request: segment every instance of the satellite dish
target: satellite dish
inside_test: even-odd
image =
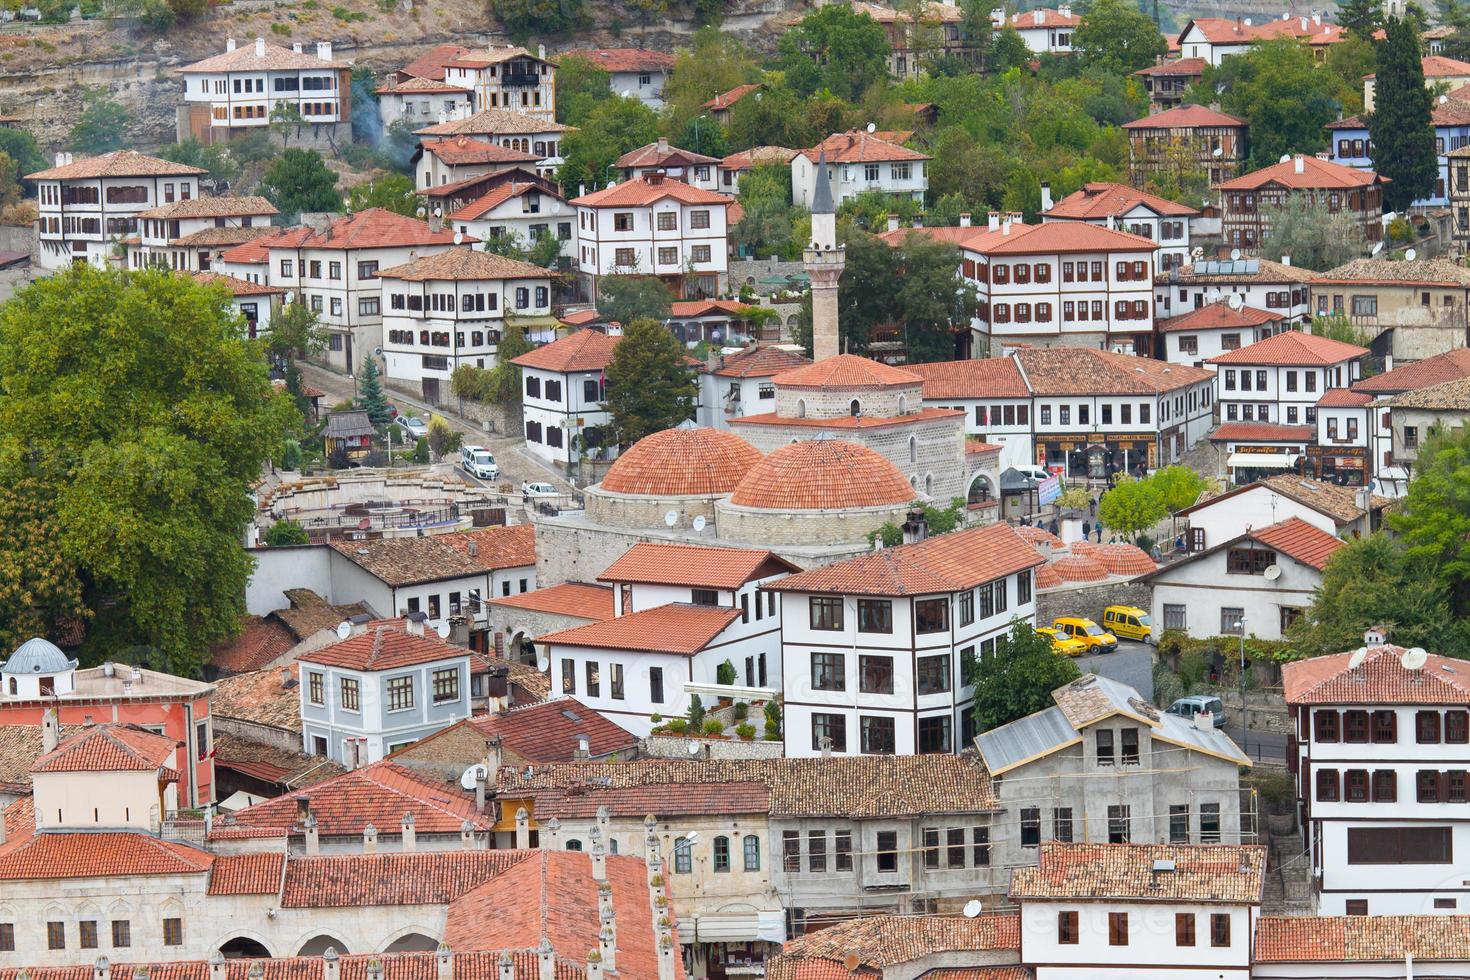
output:
[[[977,900],[972,899],[966,903],[962,910],[965,917],[970,918],[975,918],[980,914],[983,908],[982,904]]]
[[[539,671],[547,671],[549,667],[549,660],[545,654],[538,654],[536,664]]]
[[[336,628],[336,633],[339,639],[346,639],[352,634],[352,624],[344,619]]]
[[[843,962],[845,968],[850,972],[856,972],[861,962],[859,957],[854,953],[848,953]]]
[[[1348,670],[1357,669],[1364,661],[1368,652],[1366,648],[1360,648],[1351,655],[1348,664]]]
[[[451,627],[446,621],[435,628],[435,632],[443,639],[447,639],[450,635]]]
[[[1283,163],[1290,162],[1292,158],[1291,154],[1283,154],[1279,159],[1278,163]]]
[[[1243,298],[1238,294],[1232,293],[1227,299],[1227,303],[1231,309],[1238,310],[1242,308],[1244,304]]]
[[[459,780],[463,789],[470,791],[475,790],[479,779],[483,777],[489,779],[488,768],[482,764],[475,764],[466,769]]]
[[[1245,27],[1251,27],[1253,22],[1251,18],[1245,18],[1243,22]]]
[[[691,741],[687,747],[687,751],[690,756],[698,756],[702,751],[702,745],[697,742]]]
[[[1223,147],[1215,147],[1212,151],[1212,156],[1218,158],[1223,155]]]
[[[1279,565],[1273,564],[1266,567],[1263,572],[1264,578],[1268,581],[1275,581],[1281,577],[1281,569]]]
[[[1219,288],[1213,288],[1209,291],[1208,296],[1210,302],[1218,302],[1223,294]]]
[[[869,122],[866,127],[866,131],[870,134],[874,133],[876,130],[876,126],[874,122]]]
[[[464,237],[462,232],[456,231],[453,237],[453,243],[456,245],[462,245]]]
[[[1405,261],[1414,261],[1417,257],[1417,251],[1413,248],[1407,248],[1404,254]]]
[[[1422,669],[1427,662],[1428,652],[1422,648],[1416,647],[1405,651],[1400,660],[1402,666],[1405,670],[1416,671]]]
[[[373,352],[373,356],[377,357],[381,357],[383,354],[383,349],[380,347],[375,347]]]
[[[707,523],[705,517],[701,515],[695,517],[692,522],[693,530],[697,533],[701,533],[705,528]]]
[[[1370,256],[1375,256],[1383,250],[1384,246],[1384,242],[1381,240],[1374,244],[1370,252]],[[287,293],[288,297],[291,294]]]
[[[417,217],[421,219],[426,217],[427,213],[425,207],[420,206],[416,210]]]
[[[1438,100],[1441,105],[1447,104],[1448,100],[1447,95],[1440,95]]]
[[[1232,261],[1239,261],[1241,257],[1241,250],[1237,248],[1231,249],[1230,257]]]
[[[678,522],[678,511],[670,509],[664,516],[664,522],[667,527],[674,527]]]

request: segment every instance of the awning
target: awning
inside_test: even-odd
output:
[[[748,910],[736,912],[711,912],[679,917],[678,933],[681,943],[743,942],[760,941],[782,943],[786,940],[784,910]]]
[[[1263,468],[1286,469],[1292,467],[1300,457],[1300,454],[1292,453],[1271,454],[1267,453],[1232,453],[1227,460],[1227,465],[1233,468]]]

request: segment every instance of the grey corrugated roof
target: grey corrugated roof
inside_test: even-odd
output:
[[[1078,733],[1067,720],[1060,709],[1053,706],[1027,716],[979,735],[976,740],[979,751],[992,775],[998,774],[1021,762],[1046,754],[1077,738]]]
[[[1207,731],[1199,729],[1190,721],[1177,715],[1163,713],[1161,717],[1160,729],[1156,734],[1169,740],[1186,744],[1214,754],[1237,760],[1240,764],[1251,765],[1249,759],[1223,730],[1214,728]]]

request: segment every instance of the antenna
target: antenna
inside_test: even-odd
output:
[[[1275,564],[1271,564],[1264,569],[1263,574],[1264,578],[1268,581],[1275,581],[1280,578],[1282,572],[1280,566]]]
[[[705,517],[701,515],[694,517],[692,524],[692,528],[697,533],[702,533],[706,526],[707,522]]]
[[[1235,248],[1230,251],[1230,257],[1232,261],[1239,261],[1242,254],[1240,249]]]
[[[336,633],[339,638],[345,640],[352,634],[352,624],[345,620],[336,627]]]
[[[1366,648],[1358,648],[1351,656],[1348,663],[1348,669],[1353,670],[1359,667],[1365,660],[1368,652]]]
[[[664,524],[669,527],[674,527],[678,522],[678,511],[671,509],[664,514]]]
[[[1227,303],[1231,309],[1240,310],[1244,304],[1243,298],[1239,294],[1233,293],[1227,299]]]
[[[447,639],[450,635],[451,629],[450,625],[446,621],[435,628],[435,632],[443,639]]]
[[[972,899],[966,903],[962,910],[965,917],[970,918],[974,918],[978,916],[984,908],[978,900]]]
[[[475,764],[466,769],[460,779],[460,785],[467,791],[475,790],[478,781],[482,776],[488,780],[489,774],[486,766],[482,764]]]
[[[1417,671],[1422,669],[1427,662],[1428,654],[1423,648],[1415,647],[1405,651],[1400,660],[1402,668],[1409,671]]]

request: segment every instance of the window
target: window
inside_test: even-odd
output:
[[[1169,805],[1169,842],[1177,844],[1189,843],[1190,831],[1190,806],[1186,804]]]
[[[1366,916],[1368,913],[1368,902],[1364,899],[1350,899],[1345,901],[1345,914],[1351,916]]]
[[[636,253],[634,249],[622,248],[616,248],[614,256],[614,266],[621,268],[632,268],[636,267],[637,263]]]
[[[1114,742],[1114,732],[1109,729],[1098,729],[1095,733],[1095,738],[1097,762],[1098,766],[1111,766],[1115,763]]]
[[[1405,426],[1403,430],[1403,435],[1402,439],[1403,443],[1406,448],[1415,448],[1418,444],[1417,427],[1411,426]]]
[[[919,754],[940,753],[947,753],[951,751],[951,735],[952,723],[949,715],[921,718],[918,724],[918,750]]]
[[[957,597],[956,603],[957,607],[957,615],[960,626],[966,626],[974,623],[974,591],[967,591]],[[984,595],[989,599],[989,586],[984,588]]]
[[[980,615],[982,619],[989,618],[994,615],[995,611],[994,591],[991,583],[987,583],[979,588],[981,603]]]
[[[814,690],[839,692],[845,690],[845,673],[844,654],[831,652],[812,652],[811,657],[811,672],[812,686]]]
[[[1420,803],[1432,803],[1441,801],[1443,774],[1437,771],[1429,770],[1421,770],[1416,773],[1416,800]]]
[[[1436,711],[1429,710],[1416,712],[1416,741],[1420,744],[1437,744],[1441,741],[1440,732],[1440,714]]]
[[[600,697],[600,665],[598,661],[588,660],[585,665],[586,696],[593,698]]]
[[[1109,843],[1129,843],[1131,839],[1131,828],[1130,807],[1126,805],[1110,805],[1107,810]]]
[[[1368,712],[1363,710],[1348,710],[1343,713],[1343,739],[1344,743],[1361,744],[1368,744]]]
[[[838,752],[846,752],[846,717],[840,714],[824,713],[813,713],[812,718],[812,747],[815,751],[824,749],[823,738],[829,739],[831,751]]]
[[[1374,802],[1396,802],[1396,773],[1392,770],[1375,770],[1372,776],[1372,797]]]
[[[15,947],[14,924],[9,922],[0,923],[0,951],[14,951]]]
[[[692,210],[689,215],[690,220],[689,225],[691,229],[706,229],[710,228],[710,212],[707,210]]]
[[[719,593],[715,590],[699,588],[693,588],[691,591],[691,603],[696,605],[709,606],[719,606]]]
[[[842,597],[814,596],[809,598],[810,628],[814,630],[839,631],[843,629],[843,602]]]
[[[1210,917],[1211,947],[1229,947],[1231,943],[1231,919],[1229,913],[1212,913]]]
[[[1351,827],[1347,828],[1348,842],[1348,863],[1365,865],[1432,864],[1452,864],[1452,828],[1416,825],[1411,827]]]
[[[1452,744],[1466,744],[1468,735],[1470,735],[1470,714],[1463,710],[1449,710],[1444,713],[1444,742]]]
[[[1273,550],[1254,548],[1231,548],[1227,553],[1227,574],[1240,574],[1263,575],[1266,568],[1276,563],[1276,554]]]
[[[1313,715],[1314,727],[1314,740],[1323,743],[1335,743],[1339,741],[1340,716],[1336,710],[1316,710]]]
[[[1074,910],[1058,911],[1057,918],[1057,941],[1059,945],[1077,945],[1080,939],[1079,918],[1079,912]]]
[[[51,920],[47,925],[47,941],[48,949],[54,950],[65,949],[65,923]]]
[[[657,213],[657,228],[661,231],[668,231],[677,230],[678,224],[678,213],[673,211],[666,211]]]
[[[678,265],[678,249],[675,247],[659,247],[657,251],[657,260],[660,265]]]
[[[413,676],[392,677],[387,681],[388,711],[411,709],[414,705],[413,686]]]
[[[1041,822],[1039,808],[1029,807],[1020,809],[1020,833],[1021,847],[1038,847],[1040,842]]]
[[[576,681],[575,660],[568,658],[562,658],[561,664],[562,694],[572,695],[576,694]]]
[[[808,872],[823,873],[827,870],[826,835],[825,830],[814,830],[808,832]]]
[[[713,870],[717,873],[728,873],[730,869],[730,842],[727,836],[717,836],[712,840]]]
[[[1220,807],[1219,803],[1203,803],[1200,807],[1200,843],[1219,843],[1222,837]]]
[[[1017,603],[1023,605],[1032,601],[1032,573],[1028,570],[1020,573],[1016,576],[1017,590]]]
[[[688,874],[692,872],[692,844],[686,837],[682,836],[676,839],[674,847],[674,872],[681,874]]]
[[[935,694],[947,692],[951,689],[951,658],[949,654],[918,657],[917,663],[916,694],[921,695]]]
[[[860,722],[861,752],[865,754],[892,755],[896,750],[895,719],[891,717],[861,716]]]
[[[918,600],[914,603],[916,627],[917,633],[924,634],[945,631],[948,627],[948,614],[949,604],[947,599]]]
[[[633,230],[633,214],[626,212],[614,214],[614,231],[629,231]]]
[[[971,832],[972,846],[972,864],[976,867],[985,867],[990,865],[990,852],[989,831],[988,827],[974,827]]]
[[[1127,912],[1108,912],[1109,946],[1125,946],[1129,944],[1129,918]]]
[[[1165,604],[1163,608],[1163,625],[1165,630],[1187,630],[1186,619],[1186,607],[1182,604]]]
[[[458,667],[452,667],[434,671],[432,675],[432,697],[433,703],[438,704],[459,701],[460,673]]]
[[[165,946],[178,946],[183,945],[182,919],[175,917],[163,918],[163,941]]]
[[[1220,634],[1233,635],[1239,635],[1243,630],[1244,610],[1240,607],[1221,607]]]
[[[1316,797],[1319,802],[1339,802],[1339,772],[1334,769],[1317,769],[1315,774],[1316,788]]]
[[[893,658],[889,656],[871,655],[860,655],[859,660],[859,668],[860,692],[865,693],[888,694],[894,693],[894,681]]]
[[[324,678],[323,674],[314,671],[309,673],[308,692],[309,690],[309,700],[312,705],[324,706]]]
[[[662,704],[664,701],[664,694],[663,671],[662,667],[650,667],[650,700],[654,703]]]
[[[782,849],[782,871],[789,873],[796,873],[800,871],[800,840],[799,831],[791,830],[784,830],[783,834]]]
[[[892,601],[887,599],[861,599],[857,599],[858,631],[866,633],[892,633]]]
[[[745,871],[760,871],[760,845],[759,838],[751,833],[743,838],[743,867]]]
[[[1125,765],[1139,765],[1139,734],[1137,729],[1127,728],[1120,731],[1121,753],[1121,762]]]
[[[342,678],[340,684],[340,691],[341,709],[353,711],[359,711],[359,681],[355,678]]]
[[[836,830],[834,834],[834,870],[838,872],[851,872],[853,868],[852,839],[850,830]]]
[[[1391,744],[1396,742],[1396,716],[1393,710],[1380,710],[1372,712],[1372,742]]]
[[[87,949],[94,949],[98,947],[98,933],[96,920],[79,920],[78,925],[78,939],[80,948]]]

